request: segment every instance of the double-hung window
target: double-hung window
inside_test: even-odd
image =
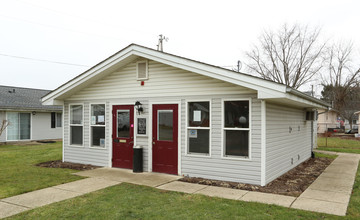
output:
[[[83,105],[70,105],[70,145],[77,145],[82,146],[83,144]]]
[[[187,119],[188,117],[187,126],[187,144],[188,154],[209,155],[210,151],[210,101],[198,101],[196,102],[188,102]]]
[[[91,107],[91,134],[91,146],[104,148],[105,146],[105,104],[92,104]]]
[[[250,100],[227,100],[223,102],[223,108],[224,112],[223,119],[223,135],[224,157],[238,157],[249,158],[249,151],[250,129]]]

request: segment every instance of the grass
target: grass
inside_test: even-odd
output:
[[[338,156],[336,155],[330,154],[326,154],[315,152],[315,157],[319,158],[323,158],[321,157],[326,158],[334,159]]]
[[[360,219],[360,171],[358,168],[353,194],[351,198],[347,216],[342,217],[287,208],[274,205],[269,205],[257,203],[239,201],[210,197],[199,195],[165,191],[149,187],[124,183],[68,200],[31,210],[8,218],[12,220],[15,219],[287,219]],[[316,153],[316,157],[336,157],[336,155],[329,155]]]
[[[324,137],[318,137],[318,150],[333,151],[337,152],[354,153],[360,154],[360,141],[355,140],[343,139],[336,137],[328,137],[327,140],[327,147],[326,144],[326,138]]]
[[[52,186],[81,179],[81,177],[70,174],[78,171],[67,169],[58,169],[38,167],[35,164],[48,161],[61,159],[62,149],[62,142],[58,142],[53,144],[24,146],[6,145],[0,145],[0,199]]]

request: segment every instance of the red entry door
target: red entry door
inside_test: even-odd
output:
[[[167,173],[172,174],[178,174],[178,104],[154,104],[153,107],[153,147],[152,154],[153,172]]]
[[[113,153],[112,166],[115,167],[133,169],[133,149],[134,119],[134,105],[114,105],[113,108]]]

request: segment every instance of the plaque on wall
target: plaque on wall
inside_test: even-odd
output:
[[[139,135],[146,136],[147,134],[147,126],[146,122],[147,122],[145,117],[143,118],[138,118],[137,121],[138,122],[137,125],[137,134]]]

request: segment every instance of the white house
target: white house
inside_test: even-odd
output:
[[[18,141],[46,140],[51,139],[62,139],[62,106],[44,106],[41,102],[41,97],[49,93],[51,90],[44,90],[16,87],[4,86],[0,86],[0,126],[3,121],[7,121],[9,124],[0,136],[0,143]]]
[[[144,171],[157,172],[191,176],[261,185],[265,185],[310,157],[313,146],[316,140],[316,123],[314,113],[315,109],[326,109],[328,104],[283,85],[249,75],[232,71],[137,45],[132,44],[120,51],[43,97],[42,102],[47,105],[63,105],[64,112],[63,161],[86,163],[107,167],[132,168],[133,145],[142,145],[144,153]]]

